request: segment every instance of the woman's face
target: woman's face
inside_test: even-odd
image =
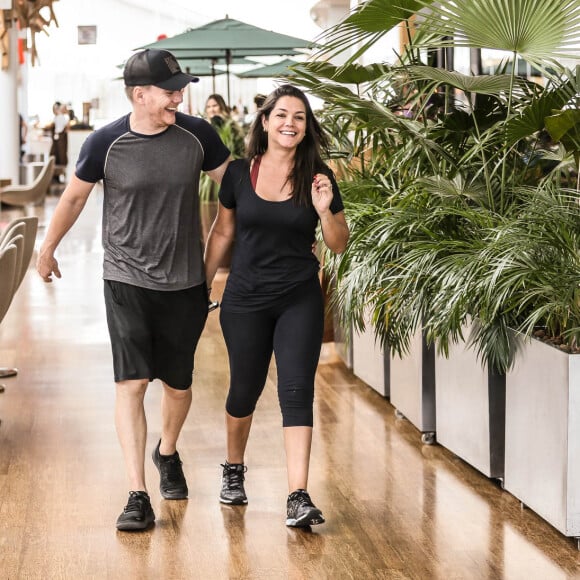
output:
[[[305,137],[307,125],[307,117],[306,108],[303,102],[298,98],[290,96],[284,96],[279,98],[270,114],[268,118],[262,118],[263,129],[268,133],[268,141],[269,145],[276,144],[283,148],[296,148]]]
[[[206,104],[206,114],[207,118],[211,118],[215,116],[222,116],[223,112],[220,106],[216,100],[212,98],[209,98]]]

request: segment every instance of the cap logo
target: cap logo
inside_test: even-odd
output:
[[[168,67],[171,73],[174,74],[181,72],[180,66],[179,65],[175,58],[169,56],[164,58],[164,60]]]

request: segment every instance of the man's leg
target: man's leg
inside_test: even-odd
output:
[[[146,419],[143,402],[148,383],[146,380],[130,380],[118,382],[116,386],[116,398],[115,421],[118,438],[123,452],[130,490],[137,491],[147,491],[145,480],[144,463],[147,429]]]
[[[121,381],[116,384],[116,397],[115,422],[118,436],[124,456],[129,483],[129,500],[117,520],[117,530],[126,531],[145,530],[154,523],[155,517],[146,488],[144,469],[144,460],[147,431],[147,425],[143,402],[148,383],[146,380],[131,380]]]
[[[162,418],[161,442],[159,446],[159,452],[163,455],[173,455],[176,451],[176,446],[178,438],[190,408],[192,400],[192,392],[191,387],[185,390],[174,389],[163,382],[163,391],[161,408]]]
[[[162,408],[162,425],[161,438],[152,455],[153,461],[160,472],[160,491],[163,498],[174,500],[187,499],[188,493],[188,487],[182,467],[182,462],[176,448],[178,438],[191,405],[192,397],[191,387],[186,389],[173,389],[163,382]]]

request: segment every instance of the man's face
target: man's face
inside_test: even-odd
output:
[[[175,114],[183,100],[184,89],[173,91],[167,90],[154,86],[143,87],[143,103],[148,119],[152,126],[159,128],[166,127],[175,123]]]

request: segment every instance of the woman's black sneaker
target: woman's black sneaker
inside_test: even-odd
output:
[[[177,450],[174,454],[167,456],[161,455],[159,450],[161,439],[152,454],[153,461],[160,473],[160,490],[161,494],[164,499],[187,499],[188,495],[188,489],[185,477],[182,468],[182,463]]]
[[[220,502],[225,504],[234,505],[242,505],[248,503],[244,487],[245,474],[247,467],[243,464],[231,464],[226,461],[222,466],[223,468],[221,493],[220,494]]]
[[[324,523],[325,520],[320,510],[314,506],[309,495],[306,490],[298,489],[289,495],[287,501],[287,514],[286,525],[293,527],[305,527]]]
[[[123,531],[130,531],[145,530],[155,522],[155,516],[150,501],[149,495],[143,491],[130,491],[128,502],[123,511],[118,518],[116,524],[117,529]]]

